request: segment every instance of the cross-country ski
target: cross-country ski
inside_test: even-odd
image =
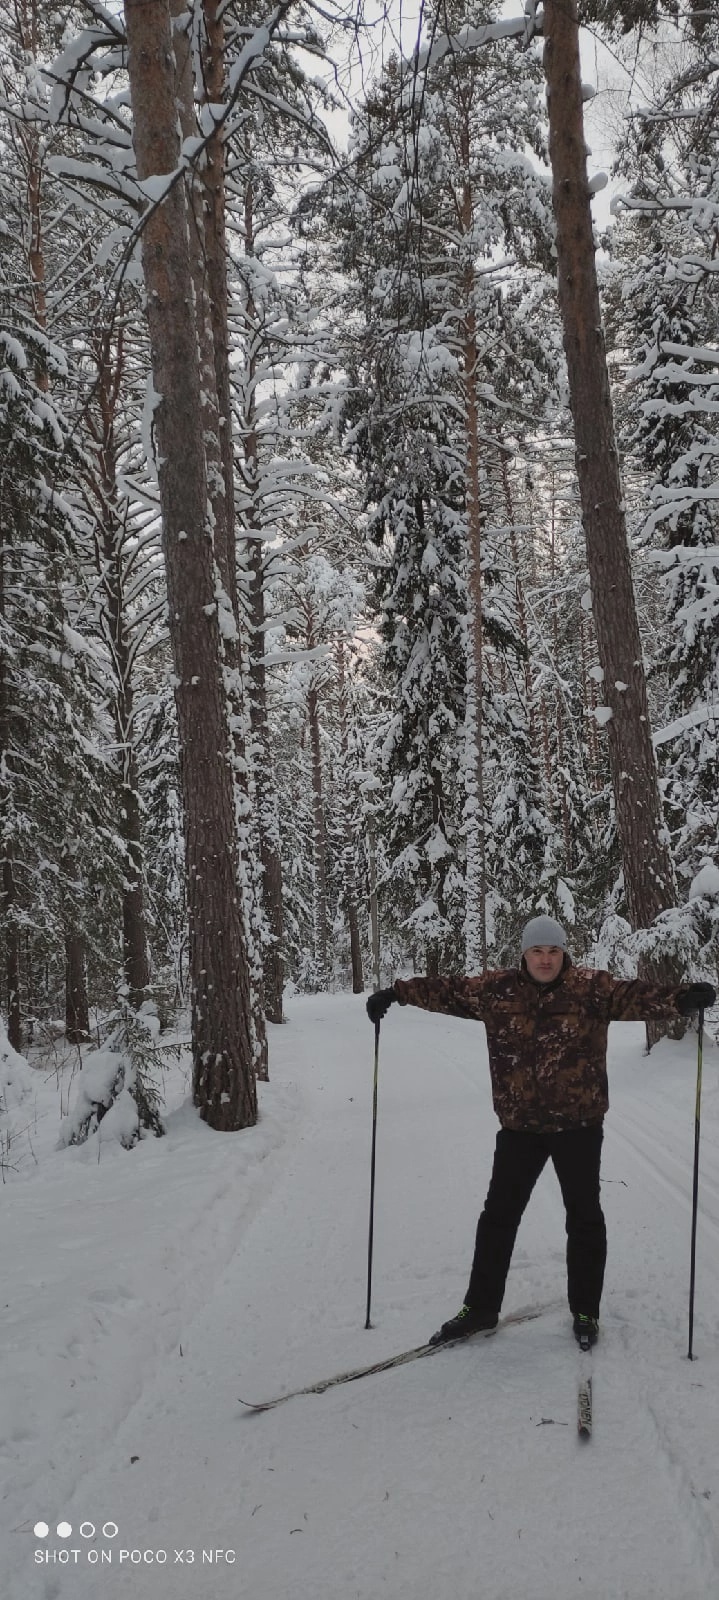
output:
[[[259,1412],[273,1409],[287,1401],[304,1396],[322,1394],[330,1389],[394,1369],[470,1342],[469,1340],[458,1339],[439,1343],[428,1342],[371,1364],[335,1374],[305,1386],[264,1401],[251,1401],[240,1397],[240,1403],[250,1410]],[[502,1318],[497,1329],[490,1329],[472,1336],[472,1343],[483,1337],[490,1337],[502,1328],[533,1320],[541,1316],[549,1308],[540,1306],[519,1310]]]
[[[580,1379],[578,1390],[577,1419],[578,1433],[583,1437],[588,1439],[592,1433],[593,1420],[592,1377],[589,1375]]]

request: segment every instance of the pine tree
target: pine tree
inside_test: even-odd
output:
[[[91,660],[71,620],[82,593],[77,519],[65,490],[77,465],[68,433],[49,395],[46,375],[66,377],[65,356],[35,323],[29,290],[26,311],[19,302],[16,289],[22,278],[15,241],[7,231],[0,241],[0,596],[3,640],[0,655],[0,768],[2,772],[3,922],[10,1039],[16,1049],[20,1046],[21,992],[21,935],[25,945],[27,991],[35,992],[32,964],[42,950],[64,958],[67,940],[75,940],[66,995],[68,1025],[80,1034],[87,1031],[86,937],[91,920],[90,896],[98,875],[95,838],[108,824],[107,792],[100,750],[101,732],[92,705]]]
[[[209,511],[206,452],[201,427],[200,350],[197,325],[185,312],[194,299],[190,239],[191,217],[183,184],[168,182],[162,204],[151,209],[143,228],[142,245],[155,389],[160,398],[155,414],[160,466],[159,477],[182,762],[189,923],[195,1099],[205,1118],[218,1128],[240,1128],[256,1121],[256,1092],[252,1063],[249,973],[238,896],[238,859],[228,725],[223,691],[221,638]],[[133,109],[133,136],[139,181],[176,171],[180,157],[169,8],[155,8],[151,15],[137,0],[127,0],[128,70]]]
[[[707,14],[690,21],[680,65],[655,83],[657,113],[648,110],[632,123],[619,159],[631,185],[616,245],[611,304],[615,340],[622,354],[626,375],[622,412],[622,438],[639,485],[636,508],[637,536],[651,575],[655,646],[653,672],[662,711],[657,741],[667,817],[679,872],[691,895],[683,921],[696,932],[695,952],[712,948],[712,906],[693,885],[717,865],[714,795],[718,776],[719,658],[716,595],[719,566],[716,558],[719,439],[713,416],[719,394],[719,372],[713,352],[719,331],[714,288],[712,229],[719,196],[719,155],[709,60],[717,34],[716,20]],[[663,577],[657,593],[657,568]]]
[[[582,95],[576,7],[546,0],[544,27],[554,205],[557,233],[558,284],[576,447],[577,468],[592,590],[592,606],[608,713],[608,746],[627,901],[633,929],[650,928],[658,917],[676,904],[677,890],[651,735],[645,674],[630,563],[623,492],[619,469],[597,281],[583,126]],[[661,956],[653,936],[641,965],[666,982],[678,972],[674,949]]]
[[[373,394],[371,409],[360,399],[348,401],[349,440],[367,481],[368,533],[376,551],[386,670],[397,687],[396,728],[383,747],[388,779],[398,777],[390,799],[398,829],[391,843],[399,877],[415,884],[406,923],[433,971],[440,961],[457,960],[459,926],[469,967],[486,964],[487,837],[492,800],[487,767],[493,711],[489,659],[493,643],[520,651],[515,620],[501,622],[502,605],[485,595],[495,563],[486,535],[497,451],[486,443],[493,407],[538,399],[552,375],[540,339],[533,340],[527,309],[537,290],[530,263],[550,264],[548,187],[525,153],[528,145],[541,157],[538,64],[526,56],[513,60],[500,45],[467,57],[456,43],[421,72],[422,94],[416,93],[418,62],[391,62],[358,121],[356,171],[359,193],[336,202],[332,214],[346,241],[343,264],[355,274],[365,324],[350,373],[355,395]],[[523,291],[496,257],[512,250],[531,273]],[[479,26],[494,17],[493,8],[476,6],[469,21]],[[458,20],[451,11],[441,13],[449,35]],[[465,784],[464,816],[456,806]],[[510,739],[520,723],[504,723]]]

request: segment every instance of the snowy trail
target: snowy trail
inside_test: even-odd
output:
[[[588,1446],[576,1437],[578,1357],[564,1308],[563,1213],[554,1173],[542,1175],[519,1236],[504,1309],[554,1301],[543,1317],[420,1363],[257,1416],[241,1411],[238,1394],[259,1398],[417,1343],[460,1303],[495,1137],[483,1029],[414,1012],[391,1013],[382,1030],[372,1331],[364,1331],[372,1038],[360,1001],[325,996],[293,1002],[291,1024],[272,1033],[273,1083],[263,1095],[264,1114],[279,1118],[283,1140],[260,1183],[240,1171],[234,1188],[216,1178],[213,1219],[185,1216],[186,1244],[172,1233],[174,1189],[184,1174],[177,1162],[154,1197],[175,1249],[174,1277],[162,1290],[177,1322],[177,1340],[137,1367],[123,1401],[79,1458],[72,1436],[54,1440],[52,1470],[37,1460],[38,1499],[25,1509],[29,1525],[12,1534],[10,1576],[2,1600],[200,1600],[378,1600],[571,1600],[708,1600],[719,1591],[719,1328],[716,1051],[707,1051],[706,1202],[700,1222],[695,1363],[686,1361],[686,1295],[693,1102],[692,1041],[661,1045],[646,1064],[638,1024],[610,1030],[612,1109],[607,1125],[604,1198],[611,1243],[601,1343],[593,1358],[596,1433]],[[117,1522],[118,1537],[93,1541],[113,1561],[92,1567],[84,1544],[80,1564],[34,1566],[32,1521]],[[222,1229],[223,1247],[208,1259],[208,1227]],[[140,1564],[119,1560],[120,1548],[139,1552]],[[208,1131],[197,1130],[206,1164]],[[144,1557],[165,1549],[165,1565]],[[202,1293],[187,1287],[197,1270]],[[140,1256],[148,1242],[133,1234]]]

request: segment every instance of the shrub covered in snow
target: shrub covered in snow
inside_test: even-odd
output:
[[[75,1080],[75,1099],[61,1130],[59,1147],[84,1143],[97,1132],[99,1139],[115,1139],[128,1150],[150,1133],[160,1137],[164,1131],[160,1109],[162,1061],[157,1044],[159,1021],[152,1005],[148,1002],[138,1013],[124,1005],[104,1048],[87,1052],[81,1072]]]
[[[14,1049],[8,1039],[4,1019],[0,1016],[0,1171],[13,1164],[13,1145],[26,1123],[28,1106],[32,1093],[32,1073],[27,1060]]]

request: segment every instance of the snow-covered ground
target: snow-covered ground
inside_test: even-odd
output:
[[[11,1147],[18,1166],[2,1188],[0,1496],[3,1600],[381,1600],[714,1600],[719,1586],[719,1051],[705,1047],[695,1361],[686,1360],[696,1034],[644,1056],[641,1024],[613,1025],[603,1193],[611,1242],[600,1345],[593,1358],[595,1423],[592,1443],[581,1443],[575,1425],[578,1356],[564,1301],[563,1212],[554,1174],[543,1174],[521,1228],[504,1308],[546,1304],[542,1317],[398,1370],[259,1414],[243,1411],[237,1397],[261,1398],[418,1343],[461,1304],[495,1136],[483,1027],[406,1010],[392,1010],[382,1026],[372,1331],[364,1331],[373,1039],[361,999],[324,996],[292,1000],[288,1025],[271,1034],[272,1084],[262,1089],[259,1127],[234,1137],[210,1133],[190,1107],[180,1069],[171,1076],[168,1136],[128,1152],[109,1142],[56,1151],[62,1078],[34,1067],[30,1133]]]

